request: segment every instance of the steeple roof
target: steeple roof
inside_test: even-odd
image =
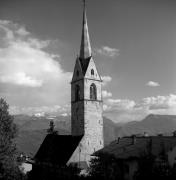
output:
[[[82,31],[81,44],[80,49],[80,53],[79,58],[81,59],[85,59],[90,58],[92,54],[91,49],[90,41],[89,36],[87,21],[86,12],[85,4],[85,0],[83,0],[83,16]]]

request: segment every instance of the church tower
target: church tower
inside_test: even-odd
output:
[[[104,147],[103,129],[102,106],[102,81],[100,76],[98,72],[94,61],[92,57],[92,54],[90,42],[88,28],[85,4],[85,0],[84,0],[83,15],[82,31],[80,51],[79,55],[76,60],[74,71],[71,83],[71,128],[72,136],[82,136],[82,140],[70,159],[69,162],[89,162],[91,155],[96,151]]]

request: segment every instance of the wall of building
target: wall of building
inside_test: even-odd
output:
[[[126,161],[124,165],[129,168],[126,169],[125,167],[124,174],[124,179],[127,180],[133,180],[136,172],[138,171],[138,162],[135,160],[128,160],[130,161]]]
[[[170,151],[168,153],[168,161],[170,166],[174,166],[172,165],[176,164],[176,147],[175,147]]]

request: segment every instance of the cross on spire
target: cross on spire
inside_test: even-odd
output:
[[[85,0],[83,0],[83,18],[82,31],[81,44],[80,49],[80,53],[79,57],[82,59],[85,59],[91,57],[91,55],[92,55],[90,42],[89,35],[87,22],[86,11]]]

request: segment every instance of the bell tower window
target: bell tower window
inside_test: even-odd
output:
[[[91,75],[94,75],[94,71],[95,70],[91,69]]]
[[[75,101],[81,100],[80,99],[80,87],[81,86],[77,85],[75,87]]]
[[[97,89],[95,84],[93,82],[90,87],[90,99],[93,100],[97,100]]]
[[[79,75],[79,71],[77,69],[76,74],[78,77]]]

